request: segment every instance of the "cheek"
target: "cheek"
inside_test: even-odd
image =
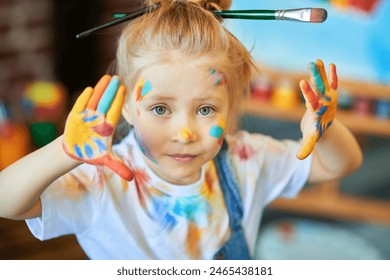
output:
[[[154,142],[152,141],[153,137],[151,137],[151,133],[150,133],[146,131],[141,131],[137,129],[135,129],[135,136],[139,147],[144,155],[152,161],[157,163],[153,152],[155,146],[156,146]]]
[[[143,126],[139,126],[135,125],[135,131],[137,142],[141,150],[144,154],[147,157],[154,162],[157,163],[156,159],[156,155],[162,146],[162,144],[161,137],[156,137],[156,135],[160,135],[158,128],[157,128],[153,126],[153,128],[146,126],[148,125]],[[137,128],[141,127],[141,129]]]

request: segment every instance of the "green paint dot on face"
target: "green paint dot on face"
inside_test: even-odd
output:
[[[223,131],[222,127],[218,126],[214,126],[210,129],[209,133],[211,136],[216,138],[219,139],[222,137],[224,130]]]

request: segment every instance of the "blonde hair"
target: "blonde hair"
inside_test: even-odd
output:
[[[133,88],[139,75],[142,70],[156,63],[175,61],[178,57],[193,61],[200,64],[207,65],[226,74],[229,101],[229,114],[227,122],[227,132],[232,131],[236,126],[241,98],[245,90],[249,90],[249,84],[254,64],[247,49],[224,27],[219,20],[210,10],[217,9],[229,9],[232,0],[215,0],[211,1],[203,0],[168,0],[158,1],[150,0],[145,4],[149,5],[159,2],[161,7],[130,22],[123,30],[119,39],[117,53],[117,72],[124,80],[129,89]]]

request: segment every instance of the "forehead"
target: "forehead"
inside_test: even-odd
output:
[[[153,89],[166,93],[175,92],[196,92],[200,94],[209,92],[226,91],[226,78],[224,74],[212,66],[205,64],[188,63],[181,61],[180,62],[164,63],[155,64],[147,68],[140,72],[139,79],[146,81],[152,85]]]

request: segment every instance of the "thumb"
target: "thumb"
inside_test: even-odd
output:
[[[132,180],[134,176],[133,171],[120,160],[116,158],[112,155],[108,155],[104,162],[104,165],[110,169],[124,179],[128,181],[130,181]]]
[[[302,141],[301,146],[299,150],[296,155],[298,159],[302,160],[309,156],[313,150],[316,143],[318,139],[317,134],[315,134],[308,137],[304,137]]]

